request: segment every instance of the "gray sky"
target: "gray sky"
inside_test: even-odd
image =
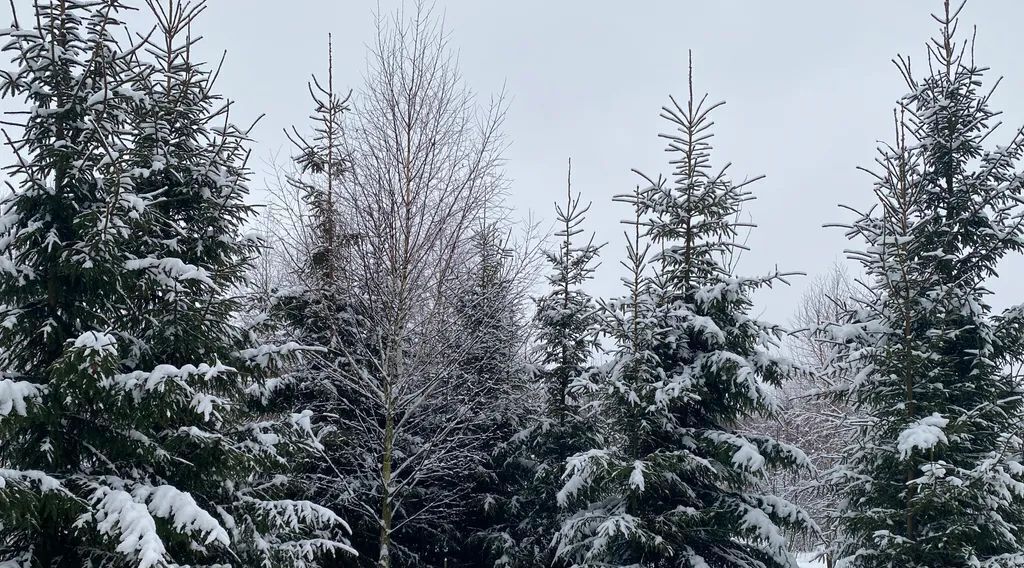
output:
[[[696,89],[728,104],[716,114],[716,164],[732,162],[732,176],[767,174],[753,189],[758,198],[747,210],[757,224],[740,271],[757,275],[773,268],[820,274],[849,246],[839,229],[822,229],[821,224],[850,219],[836,204],[865,205],[871,201],[870,178],[855,167],[872,163],[876,140],[892,138],[892,104],[905,91],[891,58],[902,52],[924,63],[924,43],[938,27],[928,14],[941,8],[941,0],[645,1],[641,2],[522,0],[513,1],[439,0],[436,9],[444,14],[467,84],[483,98],[504,88],[512,98],[505,131],[511,144],[506,156],[512,203],[523,217],[531,210],[549,222],[553,201],[564,194],[566,157],[574,158],[574,186],[595,202],[588,224],[608,246],[595,293],[619,294],[615,268],[621,249],[621,219],[630,213],[610,199],[639,183],[631,167],[653,174],[669,172],[659,133],[668,129],[658,112],[670,94],[685,96],[687,49],[694,51]],[[390,13],[400,1],[324,0],[209,0],[209,9],[198,27],[205,37],[201,51],[214,61],[221,50],[229,51],[219,90],[237,100],[236,117],[268,114],[255,133],[261,159],[276,150],[288,150],[281,130],[292,123],[303,125],[310,108],[305,84],[310,74],[325,71],[327,32],[334,33],[335,79],[343,88],[360,86],[375,9]],[[978,26],[977,60],[1005,78],[993,102],[1007,123],[996,139],[1006,141],[1016,125],[1024,124],[1024,66],[1015,64],[1024,52],[1024,35],[1018,33],[1024,6],[1019,0],[973,0],[963,14],[963,32]],[[775,320],[787,320],[808,278],[797,278],[791,287],[760,295],[758,311]],[[1020,302],[1017,281],[1024,273],[1024,261],[1010,261],[996,287],[998,305]],[[0,18],[9,22],[7,2],[1,3]],[[14,0],[21,10],[30,0]]]

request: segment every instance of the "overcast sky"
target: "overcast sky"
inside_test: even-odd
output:
[[[687,50],[694,50],[696,89],[728,104],[717,112],[715,163],[732,162],[732,176],[767,175],[753,188],[758,199],[747,208],[757,227],[740,270],[756,275],[774,268],[818,274],[827,269],[848,245],[840,230],[822,228],[822,224],[850,219],[836,204],[868,205],[872,181],[855,167],[872,163],[876,140],[892,138],[892,105],[905,90],[891,59],[900,52],[923,62],[925,42],[938,28],[928,14],[941,8],[940,0],[645,1],[641,2],[523,0],[507,1],[439,1],[435,9],[444,15],[467,84],[483,98],[504,88],[512,98],[505,130],[510,146],[506,156],[511,200],[521,217],[533,212],[550,223],[553,201],[564,194],[566,158],[574,158],[574,186],[595,202],[589,225],[609,247],[594,290],[603,294],[619,294],[615,278],[622,228],[616,223],[629,213],[610,199],[640,182],[630,169],[669,173],[659,134],[668,128],[658,114],[670,94],[685,95]],[[327,33],[334,33],[335,81],[344,87],[359,88],[375,11],[392,12],[401,2],[390,0],[209,0],[209,10],[198,26],[205,37],[201,52],[213,61],[222,50],[229,52],[219,89],[237,102],[236,117],[267,115],[255,132],[260,159],[287,148],[281,129],[303,123],[310,110],[305,85],[310,74],[325,71]],[[977,60],[992,69],[990,79],[1005,76],[994,102],[1007,123],[998,140],[1006,140],[1024,120],[1024,66],[1017,64],[1024,50],[1024,3],[1017,0],[973,0],[963,14],[963,32],[978,26]],[[776,320],[787,321],[808,278],[794,280],[792,287],[759,296],[758,311]],[[996,286],[998,305],[1020,302],[1018,280],[1024,273],[1024,261],[1010,262]],[[8,2],[1,3],[0,14],[10,21]],[[27,10],[31,0],[14,0]]]

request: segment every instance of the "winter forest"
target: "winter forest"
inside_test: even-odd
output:
[[[741,271],[743,255],[765,255],[749,208],[762,179],[712,147],[723,93],[701,82],[701,58],[681,49],[684,73],[660,110],[661,169],[634,169],[634,184],[614,189],[619,238],[604,243],[587,214],[603,195],[573,183],[581,167],[566,147],[564,176],[548,181],[553,208],[529,218],[513,205],[516,186],[507,182],[505,121],[515,93],[478,96],[466,82],[443,5],[409,0],[397,11],[364,12],[375,39],[366,46],[365,68],[340,68],[328,37],[302,102],[309,118],[287,130],[288,149],[268,170],[253,151],[256,116],[240,116],[216,82],[231,60],[196,56],[207,0],[10,0],[11,20],[2,32],[0,220],[0,568],[307,568],[364,567],[1024,568],[1024,304],[1004,309],[991,300],[999,269],[1024,251],[1024,129],[1006,125],[991,101],[1000,76],[975,60],[975,42],[1000,42],[975,28],[962,0],[931,0],[918,6],[935,31],[914,53],[893,58],[903,92],[893,92],[874,161],[860,164],[863,193],[816,223],[846,235],[845,259],[825,274],[802,274],[798,265],[752,275]],[[810,281],[789,322],[764,318],[763,292],[799,279]],[[616,295],[594,294],[601,264],[614,265]]]

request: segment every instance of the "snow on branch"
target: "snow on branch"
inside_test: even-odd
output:
[[[133,497],[140,502],[147,503],[149,512],[157,517],[170,520],[176,531],[186,534],[198,533],[206,536],[204,544],[216,542],[226,546],[229,542],[229,537],[226,531],[215,518],[199,506],[190,494],[179,490],[172,486],[164,485],[156,487],[140,486],[132,492]]]
[[[245,391],[247,395],[257,400],[262,404],[266,404],[275,394],[295,384],[295,377],[287,376],[274,377],[261,381],[257,381],[246,387]]]
[[[94,354],[99,356],[106,355],[116,355],[116,340],[112,335],[94,331],[88,331],[79,336],[74,342],[74,348],[82,351],[87,355]]]
[[[175,531],[184,535],[198,534],[205,537],[202,544],[218,543],[225,546],[231,542],[228,533],[213,516],[201,508],[189,494],[167,485],[153,487],[141,485],[131,492],[97,484],[91,498],[94,510],[81,516],[75,524],[78,528],[95,521],[97,530],[102,534],[118,538],[117,552],[133,557],[139,568],[161,567],[168,564],[166,547],[157,530],[156,518],[167,519]],[[119,487],[125,486],[125,481],[109,477],[110,484]]]
[[[208,272],[203,268],[188,264],[177,258],[145,258],[141,259],[133,259],[125,261],[125,269],[133,271],[146,271],[155,276],[160,283],[168,287],[174,288],[183,281],[194,280],[210,286],[214,285]]]
[[[736,449],[732,456],[732,463],[734,467],[750,472],[756,472],[761,470],[766,464],[766,459],[761,453],[758,447],[743,437],[721,431],[709,431],[704,433],[704,437],[717,444],[723,444],[731,446]]]
[[[755,536],[756,538],[765,542],[773,553],[777,556],[784,556],[786,548],[786,539],[772,520],[762,509],[755,507],[744,506],[745,511],[742,517],[741,528]]]
[[[151,371],[136,371],[124,374],[119,374],[106,381],[104,387],[113,385],[133,394],[136,400],[140,400],[147,393],[155,391],[162,392],[166,390],[168,383],[180,385],[188,392],[192,391],[187,382],[191,377],[203,377],[207,382],[219,376],[236,371],[232,368],[216,362],[213,366],[204,363],[198,366],[186,365],[180,368],[167,364],[157,366]],[[208,419],[216,404],[221,401],[213,397],[203,397],[197,395],[192,401],[192,406]]]
[[[81,527],[93,519],[98,522],[97,529],[103,534],[118,538],[119,542],[115,550],[120,553],[134,557],[139,568],[152,568],[166,563],[166,549],[162,540],[158,535],[155,521],[144,504],[138,503],[125,491],[101,486],[93,493],[92,500],[96,508],[91,514],[87,513],[78,519],[76,526]]]
[[[22,416],[26,416],[29,403],[38,402],[46,392],[45,386],[23,381],[16,381],[9,379],[1,379],[0,384],[0,417],[8,416],[13,413]]]
[[[324,528],[335,526],[342,526],[346,531],[350,531],[349,525],[332,511],[324,507],[308,501],[290,500],[261,500],[243,496],[243,502],[251,506],[262,514],[265,521],[280,529],[288,529],[297,532],[305,527]]]
[[[257,365],[262,368],[266,368],[273,362],[282,358],[303,352],[325,352],[325,348],[319,347],[305,346],[295,342],[288,342],[280,345],[267,344],[254,348],[242,350],[237,353],[239,357]]]
[[[937,413],[933,413],[931,416],[920,419],[899,434],[897,442],[897,448],[902,458],[907,458],[915,450],[928,450],[940,444],[949,443],[943,430],[947,425],[949,421]]]
[[[71,495],[63,486],[59,480],[44,473],[44,472],[31,470],[25,471],[6,469],[0,469],[0,490],[5,489],[8,483],[13,483],[21,485],[37,485],[39,489],[42,493],[57,492],[67,495]]]
[[[610,451],[601,449],[595,449],[572,456],[566,460],[566,468],[562,477],[564,481],[563,487],[557,492],[556,497],[559,505],[565,506],[570,498],[582,489],[590,485],[598,471],[608,467],[610,459]]]

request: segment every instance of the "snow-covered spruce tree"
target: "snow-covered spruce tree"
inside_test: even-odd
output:
[[[467,279],[457,305],[453,324],[458,330],[459,344],[465,346],[450,387],[449,400],[477,416],[471,421],[484,458],[475,469],[467,469],[464,476],[455,476],[445,484],[463,484],[469,488],[465,498],[468,506],[459,520],[446,535],[445,552],[435,563],[451,566],[479,566],[482,559],[485,542],[476,536],[493,526],[495,501],[503,492],[506,476],[498,449],[523,427],[527,413],[530,374],[526,356],[527,330],[527,297],[523,268],[529,264],[501,220],[483,222],[473,239],[473,258],[463,278]],[[465,384],[475,385],[480,400],[461,400],[460,389]]]
[[[334,81],[332,40],[329,35],[328,58],[328,76],[325,87],[315,76],[308,87],[314,105],[312,134],[304,137],[294,126],[290,133],[286,132],[297,152],[294,158],[297,173],[288,177],[287,184],[297,192],[305,206],[303,213],[307,219],[298,230],[305,230],[307,238],[301,243],[307,247],[304,251],[301,268],[309,287],[322,291],[337,280],[341,256],[338,251],[353,236],[344,232],[340,226],[336,196],[341,178],[346,168],[344,140],[344,118],[349,109],[349,96],[341,97],[335,89]]]
[[[329,510],[307,501],[295,500],[295,483],[289,476],[295,461],[320,448],[313,416],[308,408],[291,408],[282,413],[274,403],[276,385],[289,383],[288,373],[306,349],[293,342],[265,343],[273,325],[243,327],[238,314],[247,308],[244,291],[249,270],[263,243],[241,231],[253,217],[253,208],[246,204],[248,169],[247,131],[231,123],[230,103],[213,93],[213,74],[192,60],[196,39],[190,32],[196,17],[204,11],[206,2],[148,1],[157,23],[159,35],[146,46],[157,67],[148,84],[151,113],[140,116],[144,134],[133,155],[139,160],[138,169],[145,172],[149,152],[150,174],[143,176],[145,185],[161,196],[153,204],[155,238],[129,267],[145,274],[136,293],[143,301],[137,312],[146,315],[140,323],[147,336],[149,361],[143,368],[167,362],[181,366],[195,359],[224,361],[232,370],[230,389],[221,394],[225,415],[235,411],[234,420],[210,423],[229,436],[220,459],[213,453],[211,465],[178,472],[219,501],[232,534],[233,556],[250,565],[305,565],[321,557],[352,553],[345,541],[346,525]],[[211,448],[202,430],[192,436],[195,446]],[[212,285],[194,286],[196,272],[207,275]],[[168,266],[185,266],[178,275]]]
[[[310,433],[310,414],[263,415],[250,403],[281,357],[299,346],[250,345],[248,332],[232,322],[239,302],[232,294],[257,244],[239,234],[249,210],[240,204],[245,195],[244,138],[216,108],[208,80],[188,62],[189,48],[176,45],[201,5],[190,11],[173,2],[154,8],[161,31],[125,53],[112,38],[122,4],[111,1],[36,2],[32,29],[15,22],[7,47],[18,69],[3,76],[3,95],[24,98],[29,111],[21,140],[12,142],[19,160],[9,171],[18,185],[4,202],[4,270],[0,282],[4,378],[0,383],[0,497],[0,558],[17,566],[150,566],[241,563],[253,566],[306,566],[320,555],[347,549],[345,543],[328,537],[341,519],[313,503],[275,500],[274,494],[286,481],[286,458]]]
[[[592,360],[599,347],[597,338],[600,321],[597,305],[582,287],[592,276],[600,247],[593,242],[593,237],[580,241],[589,205],[582,206],[580,196],[571,191],[571,163],[565,204],[556,204],[558,248],[544,252],[552,271],[548,278],[548,292],[536,300],[534,327],[536,363],[532,379],[541,395],[541,407],[529,408],[535,412],[521,420],[524,427],[497,447],[495,454],[497,490],[487,504],[487,512],[493,523],[475,537],[483,543],[492,563],[498,566],[550,566],[553,561],[552,536],[558,531],[563,514],[556,501],[566,458],[602,444],[597,416],[583,408],[583,403],[569,389],[573,381],[591,369]]]
[[[936,20],[941,25],[938,38],[929,43],[927,75],[920,79],[904,57],[897,61],[909,88],[896,113],[896,143],[881,148],[874,191],[879,204],[857,218],[848,229],[848,236],[864,241],[864,248],[852,255],[866,270],[871,295],[831,329],[831,336],[845,348],[835,365],[855,378],[842,395],[866,417],[851,449],[834,476],[845,497],[839,518],[846,537],[839,547],[839,567],[1020,566],[1024,561],[1024,465],[1020,460],[1021,387],[1018,378],[1007,369],[1022,356],[1020,338],[1011,331],[1021,323],[1018,310],[997,317],[987,302],[986,280],[995,276],[999,260],[1024,248],[1021,201],[1022,177],[1017,169],[1024,138],[1019,130],[1007,146],[983,147],[993,132],[996,113],[988,107],[991,91],[981,91],[983,68],[973,63],[973,40],[960,44],[954,36],[962,6],[951,8],[948,1]]]
[[[570,457],[558,501],[575,511],[563,524],[557,538],[559,561],[584,566],[790,567],[797,565],[783,538],[784,528],[811,528],[814,524],[802,510],[777,496],[760,491],[766,467],[805,467],[808,461],[801,451],[763,435],[741,434],[737,429],[740,420],[755,411],[766,411],[772,403],[768,386],[781,383],[790,366],[776,355],[782,329],[751,317],[753,290],[782,280],[781,273],[755,279],[733,276],[737,234],[743,226],[736,218],[744,202],[751,199],[746,182],[734,183],[710,165],[711,112],[721,105],[693,98],[691,74],[689,101],[682,106],[673,100],[662,114],[677,130],[666,135],[674,169],[671,180],[645,178],[650,186],[622,199],[633,203],[645,234],[657,251],[649,262],[653,275],[645,278],[637,267],[629,298],[619,307],[613,304],[608,332],[619,344],[614,357],[601,376],[578,382],[576,386],[602,395],[602,412],[613,419],[609,444]],[[630,249],[634,261],[644,258],[633,244]]]
[[[128,204],[134,197],[129,188],[120,188],[112,156],[127,144],[120,135],[137,79],[112,36],[122,5],[98,6],[77,2],[39,3],[24,28],[16,13],[12,28],[4,33],[4,50],[15,64],[0,75],[0,94],[23,101],[25,121],[19,137],[4,136],[18,159],[5,169],[11,194],[2,201],[3,267],[0,277],[0,297],[5,325],[0,328],[3,374],[0,384],[0,541],[0,562],[16,565],[61,566],[85,565],[92,553],[100,551],[104,535],[95,522],[76,530],[75,525],[90,508],[88,478],[78,478],[79,488],[68,487],[86,460],[95,461],[92,436],[107,437],[105,429],[95,429],[89,412],[69,412],[67,391],[85,394],[98,406],[102,401],[74,370],[75,362],[109,365],[106,336],[82,335],[88,329],[105,329],[121,308],[114,298],[123,251],[117,250],[117,238],[128,230]]]
[[[326,349],[320,354],[308,357],[291,371],[292,384],[288,385],[281,402],[293,410],[312,409],[321,417],[320,452],[308,456],[296,469],[305,497],[336,504],[340,486],[336,464],[347,459],[339,421],[343,415],[352,415],[347,406],[360,402],[337,378],[339,365],[360,367],[361,361],[348,358],[358,351],[353,344],[359,340],[360,322],[352,296],[354,289],[351,271],[344,261],[345,251],[358,236],[344,228],[336,198],[347,166],[344,138],[344,122],[350,96],[340,96],[335,88],[332,39],[328,36],[328,74],[325,82],[314,77],[307,87],[314,104],[311,134],[303,135],[296,127],[286,133],[294,147],[293,167],[275,192],[271,210],[276,219],[274,230],[279,257],[288,275],[269,298],[269,313],[284,320],[286,337],[306,345],[315,345]]]

